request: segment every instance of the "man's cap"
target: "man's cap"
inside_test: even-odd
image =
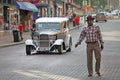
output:
[[[86,22],[87,21],[94,20],[94,19],[90,14],[89,16],[88,14]]]

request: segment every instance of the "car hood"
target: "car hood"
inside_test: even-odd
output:
[[[60,32],[59,30],[42,30],[38,32],[40,36],[42,34],[52,35],[56,34]]]

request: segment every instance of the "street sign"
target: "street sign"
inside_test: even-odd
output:
[[[87,11],[90,11],[91,10],[91,6],[89,5],[87,5],[86,8]]]

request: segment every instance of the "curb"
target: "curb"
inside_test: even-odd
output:
[[[19,42],[11,43],[0,46],[0,48],[8,47],[17,45],[26,43],[23,41],[21,42]]]

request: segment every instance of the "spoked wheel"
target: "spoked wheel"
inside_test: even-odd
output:
[[[26,46],[26,53],[27,55],[31,55],[31,51],[33,50],[33,46],[27,45]]]
[[[70,52],[72,47],[72,43],[69,43],[69,50],[68,48],[67,52]]]

